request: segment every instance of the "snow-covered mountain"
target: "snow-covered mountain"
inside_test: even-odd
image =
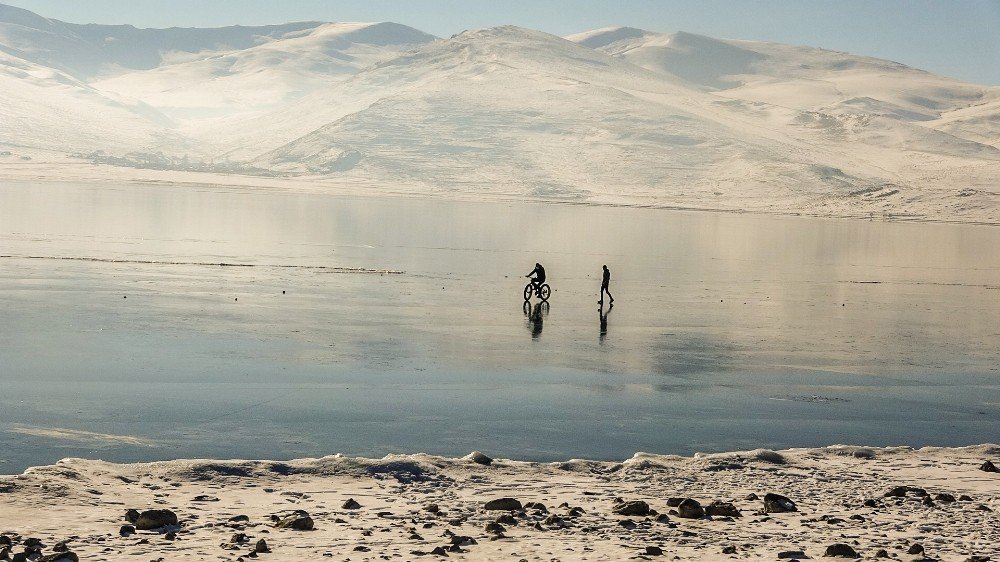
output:
[[[190,160],[236,163],[242,171],[389,186],[413,192],[449,192],[707,208],[850,215],[917,214],[927,218],[1000,222],[996,177],[1000,177],[1000,88],[968,84],[883,60],[807,47],[717,39],[685,33],[662,34],[631,28],[605,28],[564,38],[515,27],[473,30],[443,40],[395,23],[306,23],[250,28],[142,30],[130,27],[67,24],[0,5],[0,88],[9,93],[0,99],[0,146],[32,147],[71,153],[104,152],[98,161],[127,164],[158,152],[158,167],[188,167]]]
[[[300,31],[290,32],[247,48],[205,53],[193,60],[158,66],[148,71],[128,73],[93,83],[98,89],[142,100],[176,117],[222,115],[274,107],[341,80],[374,63],[394,57],[406,49],[434,41],[435,37],[406,26],[392,23],[329,23]]]

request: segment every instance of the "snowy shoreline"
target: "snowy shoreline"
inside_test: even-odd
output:
[[[276,177],[165,170],[156,170],[98,165],[51,155],[40,160],[13,164],[0,163],[0,182],[12,183],[77,184],[196,189],[241,190],[256,190],[287,194],[327,195],[333,197],[366,198],[370,197],[432,199],[474,203],[520,202],[542,204],[748,215],[904,223],[950,224],[977,226],[1000,226],[1000,217],[995,215],[996,208],[988,206],[953,216],[940,215],[937,209],[915,206],[906,212],[896,211],[877,213],[852,208],[850,200],[833,201],[817,201],[820,205],[802,207],[799,201],[761,201],[755,198],[729,200],[729,206],[705,205],[705,201],[652,194],[592,194],[588,198],[528,196],[520,193],[491,190],[479,192],[429,189],[424,185],[386,185],[354,178],[341,180],[318,177]]]
[[[10,555],[38,546],[46,560],[119,560],[125,557],[178,560],[236,560],[242,558],[317,560],[435,559],[444,557],[475,560],[513,559],[606,560],[673,558],[685,560],[816,558],[833,551],[859,558],[983,560],[1000,555],[1000,473],[985,471],[1000,458],[1000,446],[987,444],[960,448],[858,447],[851,446],[670,456],[639,453],[622,463],[575,460],[552,463],[493,460],[479,453],[456,459],[419,454],[370,459],[337,456],[289,461],[183,460],[136,464],[115,464],[92,460],[65,459],[53,466],[30,468],[20,475],[0,477],[0,532],[11,539]],[[170,510],[178,522],[155,530],[135,530],[137,514],[150,510]],[[796,512],[780,512],[765,494],[778,494],[794,502]],[[75,556],[57,554],[53,547],[73,552]]]

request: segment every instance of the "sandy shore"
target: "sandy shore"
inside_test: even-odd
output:
[[[0,529],[10,557],[39,550],[43,560],[242,560],[395,560],[454,558],[472,560],[779,559],[823,557],[831,546],[862,558],[965,560],[1000,556],[1000,474],[982,470],[985,461],[999,462],[1000,446],[982,445],[963,448],[886,448],[836,447],[698,455],[692,458],[639,454],[621,463],[577,460],[545,464],[472,457],[452,459],[422,455],[392,456],[377,460],[335,456],[284,462],[183,460],[129,465],[74,459],[0,478]],[[148,525],[147,510],[170,510],[178,523],[153,530],[134,530]],[[797,512],[765,512],[765,494],[781,494],[793,502]],[[487,502],[503,498],[515,499],[496,506]],[[690,518],[705,509],[717,515]]]

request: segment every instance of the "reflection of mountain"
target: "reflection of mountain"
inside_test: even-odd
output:
[[[686,33],[664,34],[629,28],[607,28],[563,38],[514,27],[469,31],[443,41],[399,24],[328,24],[313,22],[249,28],[142,30],[129,27],[66,24],[14,8],[0,6],[0,86],[15,94],[0,109],[0,143],[65,152],[166,153],[157,166],[188,167],[188,160],[237,162],[254,172],[365,181],[407,189],[766,211],[838,214],[905,213],[944,219],[1000,220],[994,179],[1000,174],[1000,90],[937,76],[893,62],[819,49],[758,42],[722,40]]]

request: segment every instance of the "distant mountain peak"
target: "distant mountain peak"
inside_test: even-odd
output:
[[[598,49],[614,43],[631,39],[643,38],[652,35],[657,35],[656,33],[641,29],[632,27],[622,27],[607,27],[567,36],[566,39],[584,46],[594,49]]]

